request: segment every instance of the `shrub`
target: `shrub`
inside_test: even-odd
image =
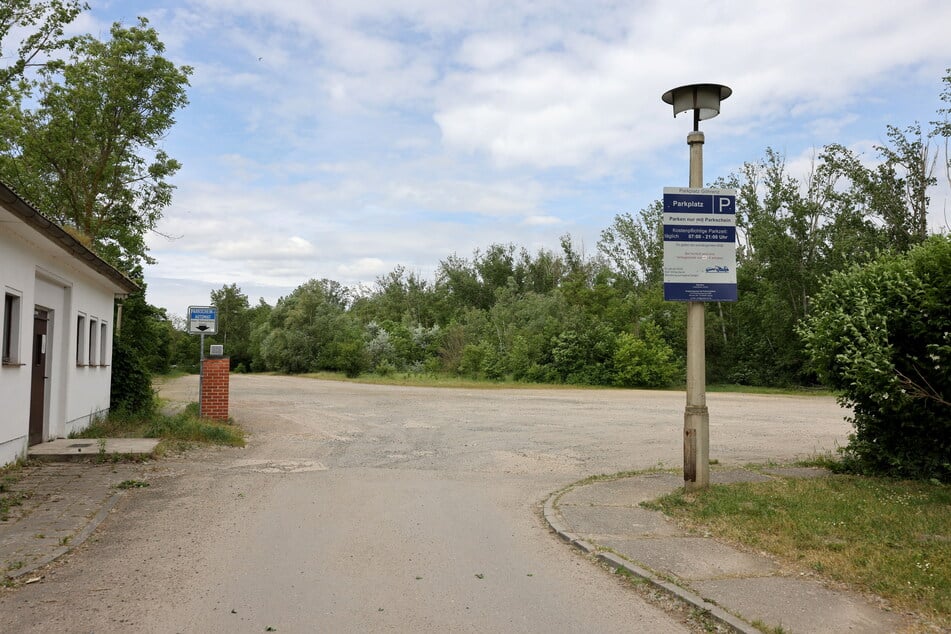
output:
[[[660,329],[651,322],[647,322],[640,337],[625,333],[618,336],[614,360],[614,381],[616,385],[624,387],[666,387],[672,382],[678,371],[673,351],[661,336]]]
[[[552,367],[563,382],[571,384],[608,385],[612,382],[616,338],[613,332],[605,325],[599,324],[590,325],[584,330],[567,329],[552,340]]]
[[[382,361],[376,364],[375,371],[379,376],[387,377],[393,375],[397,369],[393,364],[388,361]]]
[[[347,377],[354,378],[360,375],[369,366],[367,355],[362,341],[358,340],[341,341],[337,346],[336,364],[339,369],[343,371]]]
[[[111,381],[110,408],[116,412],[139,413],[145,414],[153,412],[155,406],[155,399],[150,375],[142,361],[137,357],[135,352],[122,337],[114,339],[113,350]]]
[[[857,471],[883,473],[902,477],[951,479],[951,296],[951,239],[937,235],[902,256],[884,256],[866,267],[856,267],[830,276],[814,301],[812,314],[798,329],[821,379],[841,392],[840,403],[853,409],[854,432],[844,453],[847,464]]]
[[[463,347],[459,364],[458,371],[460,375],[475,378],[481,378],[485,376],[487,367],[491,364],[493,356],[493,351],[491,345],[485,341],[478,344],[468,344]]]
[[[371,367],[376,369],[377,373],[384,374],[381,368],[392,368],[395,372],[395,350],[390,338],[389,333],[375,322],[370,322],[366,327],[366,352],[368,356],[368,360]]]

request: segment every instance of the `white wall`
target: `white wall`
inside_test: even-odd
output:
[[[113,284],[0,207],[0,290],[20,297],[18,349],[18,363],[0,366],[0,466],[25,454],[29,428],[33,324],[34,307],[39,306],[50,311],[48,343],[48,383],[44,439],[64,437],[87,426],[91,417],[109,410],[114,299],[116,290]],[[102,336],[101,323],[106,325],[105,357],[101,359],[101,345],[97,342],[95,350],[95,365],[77,365],[77,317],[85,314],[86,358],[88,354],[90,320],[96,321],[96,340]]]
[[[0,435],[0,465],[6,464],[25,454],[27,448],[31,376],[31,346],[33,322],[35,267],[28,245],[9,232],[4,230],[8,221],[16,221],[12,216],[0,208],[0,288],[5,296],[8,292],[20,297],[19,316],[19,335],[13,349],[19,357],[14,359],[19,365],[0,365]]]
[[[64,437],[74,431],[78,431],[88,426],[91,417],[108,410],[110,398],[114,294],[86,283],[74,285],[72,289],[73,305],[69,327],[70,333],[67,355],[67,404],[62,417],[63,427],[53,430],[57,436]],[[77,315],[81,313],[85,315],[85,353],[88,358],[89,350],[89,324],[95,320],[97,328],[97,338],[101,336],[101,325],[106,324],[106,346],[104,359],[97,358],[95,365],[78,366],[76,360]],[[101,345],[97,339],[95,354],[100,355]]]

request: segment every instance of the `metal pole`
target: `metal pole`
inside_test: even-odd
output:
[[[709,486],[709,415],[705,399],[705,319],[704,304],[700,302],[688,302],[687,329],[687,373],[686,404],[684,422],[684,474],[685,488],[688,492],[703,489]],[[703,187],[703,175],[702,153],[704,138],[703,132],[695,130],[688,134],[687,140],[690,150],[690,175],[689,186],[694,189]]]
[[[204,331],[200,335],[200,365],[199,388],[199,396],[198,400],[199,408],[199,417],[201,417],[202,409],[202,395],[203,371],[204,349]]]

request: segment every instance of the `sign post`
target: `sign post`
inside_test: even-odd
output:
[[[689,151],[689,190],[670,190],[668,218],[668,190],[665,188],[664,240],[665,298],[677,301],[687,301],[687,368],[686,405],[684,419],[684,481],[687,492],[703,489],[709,485],[709,416],[705,400],[705,372],[704,301],[736,301],[735,258],[735,219],[735,196],[714,190],[709,195],[703,188],[703,152],[704,136],[699,127],[700,121],[719,116],[721,102],[732,94],[732,89],[723,85],[706,83],[681,86],[663,94],[662,101],[673,106],[674,117],[683,112],[693,111],[693,129],[687,136]],[[731,248],[734,252],[731,259],[727,253]]]
[[[213,306],[189,306],[188,311],[187,330],[189,334],[196,334],[200,335],[200,374],[199,397],[199,411],[201,411],[201,384],[203,376],[203,366],[205,345],[204,338],[205,334],[212,335],[217,334],[217,307]]]
[[[701,188],[703,133],[695,131],[687,138],[691,148],[691,188],[665,188],[663,201],[664,259],[664,300],[688,302],[687,353],[687,400],[684,429],[684,468],[685,488],[690,491],[705,488],[709,485],[709,414],[705,399],[705,325],[704,302],[737,301],[736,264],[736,190]]]

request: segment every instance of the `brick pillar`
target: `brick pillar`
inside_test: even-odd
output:
[[[230,357],[210,357],[202,360],[201,395],[201,403],[200,416],[211,420],[226,421],[229,416],[229,375]]]

